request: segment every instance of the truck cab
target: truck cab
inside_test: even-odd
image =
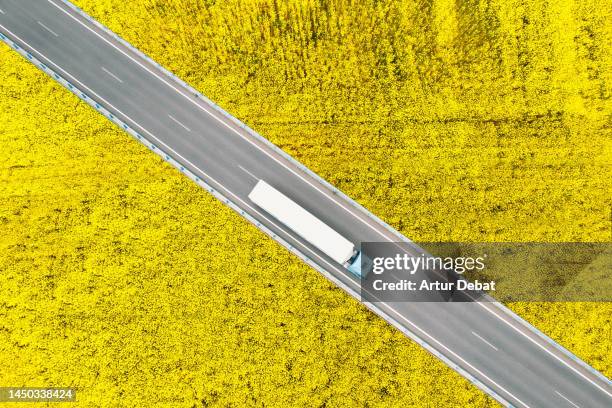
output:
[[[363,255],[361,251],[356,251],[353,257],[349,260],[347,268],[349,272],[359,279],[365,278],[370,270],[372,266],[372,262],[367,256]],[[363,263],[363,268],[361,267]]]

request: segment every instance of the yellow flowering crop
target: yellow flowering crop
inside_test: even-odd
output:
[[[252,406],[493,407],[496,402],[356,302],[6,47],[0,48],[0,386],[77,386],[79,406]],[[610,140],[611,8],[598,1],[454,1],[242,0],[77,0],[76,4],[412,239],[426,241],[609,241],[612,144]],[[522,303],[508,306],[605,374],[612,376],[612,305],[603,303]]]

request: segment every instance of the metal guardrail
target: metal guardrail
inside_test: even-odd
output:
[[[344,290],[370,310],[375,313],[478,387],[506,406],[513,407],[508,401],[434,348],[420,337],[383,311],[376,304],[361,302],[359,293],[321,267],[307,255],[268,228],[219,191],[191,171],[154,143],[149,140],[94,99],[5,35],[0,32],[0,39],[37,67],[91,106],[122,129],[223,203],[282,245],[332,282]],[[413,242],[338,189],[278,147],[230,114],[165,68],[93,18],[78,7],[66,0],[61,0],[65,5],[143,60],[155,67],[168,78],[180,85],[196,98],[215,110],[247,134],[274,151],[308,176],[395,236],[400,241],[409,243]],[[612,382],[600,373],[500,303],[491,298],[491,304],[564,354],[584,368],[608,384]]]
[[[191,171],[160,148],[111,112],[87,94],[12,40],[0,32],[0,39],[38,68],[96,110],[101,114],[193,181],[212,195],[251,223],[320,273],[327,279],[342,289],[367,308],[439,359],[473,384],[507,407],[515,407],[505,399],[475,377],[434,348],[419,336],[408,329],[382,310],[376,304],[361,302],[360,294],[323,268],[308,256],[246,212],[230,199]],[[263,139],[277,151],[289,158],[291,162],[299,164],[299,168],[305,169],[308,173],[315,174],[272,143]],[[192,88],[182,82],[174,75],[142,54],[149,61],[162,70],[164,74],[191,90]],[[329,186],[341,197],[348,199],[355,207],[367,212],[364,208],[342,193],[330,184],[324,181],[322,185]],[[238,121],[204,96],[198,97],[234,121]],[[257,137],[264,139],[245,125],[241,125],[243,129]],[[384,222],[380,221],[383,226],[399,236],[403,237]],[[62,0],[73,8],[79,10],[76,6]],[[116,34],[106,31],[115,38],[119,38]],[[91,17],[84,15],[88,20],[95,22]],[[377,219],[367,213],[370,218]],[[404,241],[412,242],[404,237]],[[137,50],[130,46],[133,51]],[[322,180],[319,176],[315,178]]]

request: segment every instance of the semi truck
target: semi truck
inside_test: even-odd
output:
[[[319,250],[341,265],[358,278],[361,278],[362,255],[360,251],[356,249],[355,245],[298,204],[263,180],[259,180],[248,196],[251,201]]]

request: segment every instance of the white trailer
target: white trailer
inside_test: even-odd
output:
[[[360,276],[361,264],[361,258],[353,243],[349,241],[302,207],[264,181],[260,179],[248,196],[250,200],[300,236],[335,261],[349,269],[355,275]]]

